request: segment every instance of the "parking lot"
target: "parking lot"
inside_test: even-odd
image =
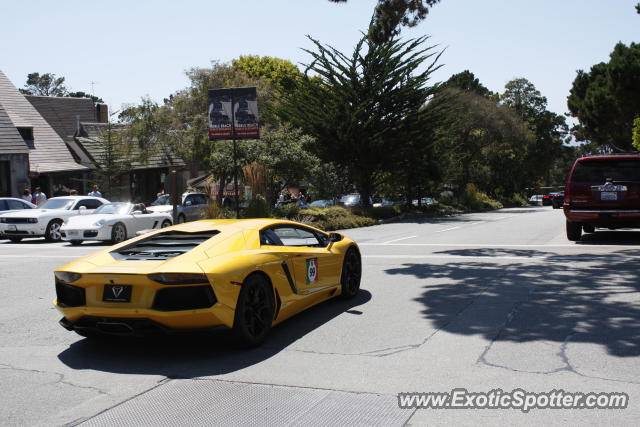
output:
[[[5,425],[57,425],[85,423],[89,425],[206,424],[336,424],[423,425],[604,424],[635,424],[640,416],[640,272],[638,268],[640,231],[599,231],[578,244],[565,240],[563,212],[547,207],[531,207],[419,221],[393,223],[343,232],[360,243],[363,256],[362,292],[354,300],[326,302],[277,326],[264,346],[250,350],[239,349],[227,332],[149,340],[111,339],[94,343],[58,326],[59,314],[51,305],[55,295],[52,270],[70,261],[106,246],[95,244],[46,243],[42,240],[26,240],[18,244],[0,241],[0,373],[2,380],[0,417]],[[626,392],[630,397],[628,409],[613,410],[492,410],[398,409],[398,392],[440,392],[459,388],[478,391],[523,389],[538,392],[560,389],[575,392]]]

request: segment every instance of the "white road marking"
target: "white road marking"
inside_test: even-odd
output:
[[[79,255],[34,255],[34,257],[41,258],[72,258],[76,259],[84,255],[80,254],[77,254]],[[25,258],[25,256],[23,255],[14,255],[10,254],[8,255],[4,254],[0,254],[0,259],[7,258]],[[87,255],[89,254],[84,254]]]
[[[480,255],[451,255],[447,254],[439,255],[368,255],[364,254],[362,258],[387,259],[443,259],[460,260],[465,259],[476,260],[478,259],[500,261],[498,260],[510,260],[526,262],[536,262],[540,261],[549,262],[557,262],[561,263],[581,261],[602,261],[602,257],[611,256],[607,254],[600,255],[582,256],[560,255],[528,257],[524,256],[502,256]],[[633,260],[639,260],[639,257],[621,256],[616,259]]]
[[[364,254],[362,258],[371,258],[394,259],[480,259],[503,260],[533,261],[538,261],[545,260],[547,257],[534,257],[512,256],[498,256],[480,255],[476,256],[470,255],[368,255]]]
[[[385,242],[381,243],[384,244],[388,244],[390,243],[399,241],[414,238],[418,236],[410,236],[406,237],[392,240]]]
[[[461,227],[459,226],[455,226],[457,227],[453,227],[445,229],[435,231],[434,233],[439,233],[448,231],[458,229]]]
[[[599,244],[591,245],[587,244],[583,245],[577,244],[472,244],[466,243],[462,244],[454,243],[392,243],[388,244],[376,243],[359,243],[359,246],[399,246],[450,247],[498,248],[530,248],[534,247],[551,248],[580,248],[584,249],[605,247],[610,248],[623,248],[636,249],[640,248],[640,245],[631,245]]]

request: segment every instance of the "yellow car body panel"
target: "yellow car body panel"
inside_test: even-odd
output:
[[[268,227],[293,225],[313,230],[328,238],[329,234],[307,225],[285,220],[257,219],[253,220],[205,220],[179,224],[134,238],[71,262],[59,268],[56,272],[77,273],[81,275],[78,280],[62,284],[84,289],[85,305],[70,307],[55,300],[54,305],[62,314],[66,323],[73,324],[85,316],[106,318],[148,319],[170,329],[196,329],[220,326],[233,327],[237,302],[244,281],[251,274],[261,274],[267,277],[273,290],[276,306],[272,325],[276,324],[314,305],[340,294],[343,262],[346,251],[351,247],[358,248],[355,242],[347,238],[331,243],[326,247],[301,247],[260,245],[260,231]],[[164,289],[185,287],[185,285],[165,285],[150,279],[148,275],[158,273],[190,273],[205,274],[215,296],[215,303],[212,307],[172,311],[161,311],[152,308],[157,291]],[[182,255],[164,260],[117,260],[111,253],[157,234],[172,231],[193,233],[214,231],[220,232]],[[130,302],[107,302],[103,300],[106,285],[131,285]],[[310,281],[308,271],[313,271]]]

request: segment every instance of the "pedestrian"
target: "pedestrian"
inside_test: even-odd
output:
[[[38,207],[42,205],[46,202],[47,198],[45,193],[42,192],[40,187],[36,187],[35,192],[33,195],[33,203],[37,205]]]
[[[53,194],[54,197],[65,196],[69,195],[69,193],[67,189],[63,184],[59,183],[57,186],[57,187]]]
[[[89,196],[98,197],[102,197],[102,195],[100,191],[99,190],[99,186],[96,184],[94,184],[92,188],[94,190],[88,194]]]
[[[26,200],[24,201],[32,202],[32,196],[30,190],[27,188],[25,188],[21,197],[21,199]]]

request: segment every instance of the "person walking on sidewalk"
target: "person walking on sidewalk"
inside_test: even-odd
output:
[[[93,188],[93,191],[87,194],[90,196],[97,197],[102,197],[102,195],[99,189],[98,185],[96,185],[94,184],[92,188]]]

